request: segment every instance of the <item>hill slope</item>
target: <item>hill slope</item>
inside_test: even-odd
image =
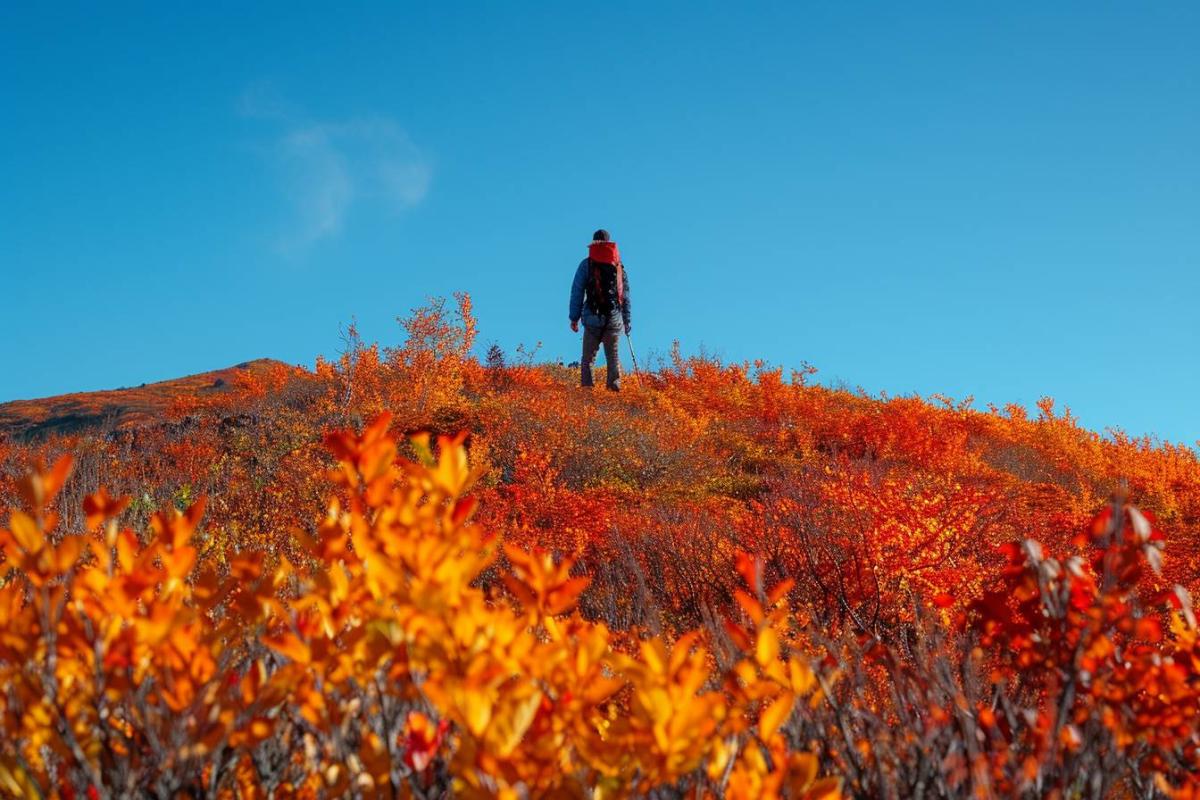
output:
[[[173,404],[182,398],[208,399],[230,393],[239,375],[262,375],[282,363],[271,359],[256,359],[230,367],[130,388],[74,393],[38,399],[12,401],[0,404],[0,434],[20,439],[39,439],[56,434],[70,434],[99,429],[125,429],[163,419]]]
[[[104,664],[154,663],[170,674],[139,688],[194,686],[164,699],[173,733],[156,741],[209,741],[205,720],[235,720],[240,764],[276,763],[308,734],[331,762],[348,763],[347,743],[415,742],[428,732],[444,778],[477,768],[480,749],[505,779],[562,781],[563,731],[576,731],[589,754],[604,741],[618,763],[690,740],[683,733],[729,720],[693,741],[694,755],[654,780],[702,784],[757,768],[777,777],[787,743],[804,742],[855,797],[901,797],[928,779],[939,797],[1018,796],[1127,796],[1161,772],[1172,786],[1191,786],[1200,772],[1200,641],[1186,589],[1200,590],[1200,465],[1191,449],[1087,431],[1045,399],[1037,414],[915,397],[878,397],[806,383],[804,374],[674,355],[663,368],[627,377],[622,393],[581,390],[573,369],[471,357],[474,327],[465,301],[454,319],[438,304],[405,323],[410,339],[394,349],[352,341],[339,358],[304,372],[272,362],[119,392],[52,399],[5,410],[26,441],[0,440],[0,517],[4,564],[46,587],[86,568],[68,612],[143,621],[113,626]],[[615,672],[673,701],[577,705],[587,686]],[[48,595],[0,584],[0,629],[36,632],[42,611],[23,600]],[[384,736],[325,734],[378,724],[381,690],[391,708],[437,714],[409,729],[398,712]],[[0,675],[28,676],[23,634],[0,642]],[[79,619],[75,687],[92,686],[96,647]],[[171,780],[217,774],[201,747]],[[39,481],[21,481],[31,464],[72,456],[75,471],[47,470]],[[475,696],[496,726],[475,727],[454,698]],[[353,755],[364,763],[421,770],[378,748]],[[473,684],[528,668],[532,694],[513,693],[511,682]],[[237,685],[234,712],[197,706]],[[297,764],[298,781],[332,775],[325,765]],[[722,773],[736,739],[753,758]],[[324,709],[362,708],[366,719],[326,718]],[[55,515],[29,507],[49,485]],[[773,797],[752,785],[712,797]],[[794,702],[814,688],[808,670],[820,670],[824,683],[811,702]],[[409,704],[438,680],[466,681]],[[654,736],[660,711],[681,736]],[[36,729],[45,712],[4,715]],[[1077,775],[1099,776],[1096,791],[1078,792]],[[454,623],[431,635],[429,611]],[[597,719],[614,735],[588,744]],[[559,634],[565,648],[555,657],[542,647]],[[796,760],[797,773],[811,779],[816,762]],[[743,736],[754,718],[766,743]],[[147,705],[121,712],[141,725]],[[595,673],[562,672],[560,665],[590,665]],[[436,445],[413,431],[447,434]],[[186,611],[194,622],[165,632]],[[646,773],[642,763],[613,784]],[[123,430],[109,436],[96,416]],[[482,670],[477,655],[501,659]]]

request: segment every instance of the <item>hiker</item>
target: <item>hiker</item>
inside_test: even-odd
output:
[[[571,331],[578,332],[581,319],[584,326],[581,366],[581,387],[593,386],[592,369],[599,348],[603,343],[607,367],[606,387],[614,392],[620,389],[619,341],[622,330],[628,336],[631,329],[631,309],[628,277],[620,258],[617,246],[605,229],[594,232],[587,257],[578,265],[571,288],[569,314]]]

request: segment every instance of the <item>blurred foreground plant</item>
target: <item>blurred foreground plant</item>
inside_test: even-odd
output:
[[[71,469],[68,458],[33,474],[21,485],[23,504],[0,533],[6,572],[0,594],[0,792],[25,797],[207,796],[254,797],[280,793],[312,796],[621,797],[668,791],[719,797],[837,797],[839,781],[818,778],[816,757],[790,747],[778,728],[816,684],[806,659],[782,646],[793,617],[780,590],[743,601],[753,625],[739,634],[739,653],[721,670],[696,632],[671,643],[651,636],[624,653],[604,625],[586,621],[572,610],[588,582],[544,553],[508,548],[510,599],[478,587],[476,578],[496,560],[495,539],[470,522],[475,502],[465,495],[474,479],[461,438],[413,439],[419,462],[400,461],[384,415],[359,435],[343,431],[326,437],[339,466],[331,472],[334,498],[314,538],[297,532],[307,557],[269,569],[260,553],[241,552],[223,569],[197,562],[196,540],[204,503],[154,516],[143,538],[114,521],[127,502],[100,491],[85,501],[86,530],[61,532],[50,506]]]

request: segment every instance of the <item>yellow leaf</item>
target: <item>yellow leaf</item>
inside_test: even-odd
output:
[[[642,658],[649,670],[653,673],[659,675],[665,674],[668,660],[664,645],[661,639],[657,638],[642,642],[641,647]]]
[[[439,437],[439,456],[437,468],[433,471],[432,476],[436,484],[452,497],[457,497],[463,493],[469,484],[470,472],[466,451],[462,444],[462,438]]]
[[[765,740],[770,738],[787,719],[790,715],[794,704],[795,696],[791,691],[785,691],[768,706],[762,713],[759,720],[759,737]]]
[[[707,773],[710,780],[718,781],[735,752],[735,748],[731,742],[721,739],[713,743],[713,751],[707,766]]]
[[[521,741],[534,718],[542,699],[541,691],[533,690],[527,697],[517,702],[515,706],[504,709],[507,713],[497,716],[491,728],[496,748],[496,754],[501,757],[508,757]]]
[[[490,699],[481,692],[468,690],[463,698],[462,704],[466,719],[468,729],[475,737],[481,737],[492,719],[492,704]]]
[[[700,631],[693,631],[682,636],[675,644],[673,648],[668,666],[668,670],[670,674],[676,674],[686,661],[692,648],[700,637]]]
[[[418,463],[431,468],[435,463],[431,445],[431,436],[429,432],[425,431],[411,435],[410,441],[417,456]]]
[[[756,649],[756,659],[760,666],[765,667],[778,659],[780,650],[778,638],[774,630],[770,628],[766,628],[759,632]]]
[[[29,800],[37,800],[41,797],[41,793],[31,777],[15,760],[6,757],[0,759],[0,788],[6,796],[25,798]]]
[[[811,667],[805,662],[793,656],[788,662],[790,683],[792,690],[798,694],[803,695],[807,694],[813,686],[815,679]]]
[[[133,533],[128,530],[124,530],[119,535],[116,542],[118,561],[120,569],[123,573],[128,574],[133,571],[138,545],[137,541]]]
[[[10,529],[17,543],[25,552],[30,554],[38,552],[44,544],[44,537],[33,518],[21,511],[14,511],[11,516]]]
[[[335,604],[340,603],[346,599],[349,595],[349,581],[346,575],[343,562],[333,564],[329,571],[329,576],[331,585],[329,598],[331,602]]]

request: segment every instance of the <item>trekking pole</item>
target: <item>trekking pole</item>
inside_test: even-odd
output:
[[[626,338],[630,353],[634,368],[635,373],[640,379],[640,371],[634,350],[631,335],[626,332]]]

